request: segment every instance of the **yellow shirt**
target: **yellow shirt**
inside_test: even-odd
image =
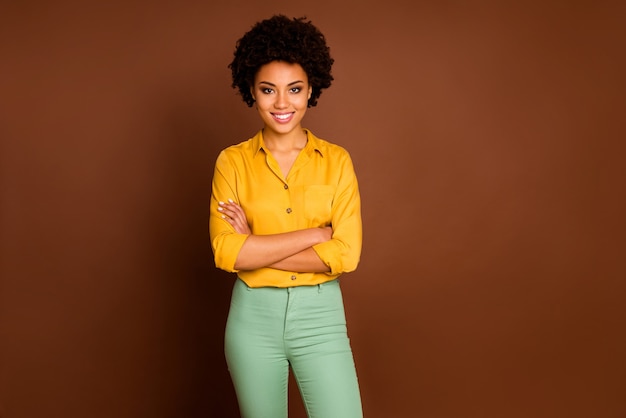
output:
[[[212,185],[209,227],[211,243],[217,268],[230,272],[235,272],[249,287],[287,287],[318,284],[334,279],[344,272],[354,271],[359,263],[362,241],[362,228],[359,190],[352,162],[348,152],[340,146],[315,137],[310,131],[306,130],[308,140],[305,148],[301,151],[285,180],[277,162],[265,146],[261,131],[249,140],[229,147],[222,151],[217,158]],[[330,270],[326,273],[296,272],[280,270],[267,267],[248,271],[236,271],[234,267],[238,254],[248,235],[235,232],[233,227],[223,219],[218,211],[218,202],[231,199],[241,206],[246,214],[251,231],[256,235],[274,234],[315,227],[332,226],[332,240],[315,245],[313,249]]]

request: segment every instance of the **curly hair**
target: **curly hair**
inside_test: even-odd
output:
[[[334,60],[331,56],[324,35],[305,17],[291,19],[283,15],[276,15],[257,23],[237,41],[233,61],[228,65],[232,73],[232,87],[238,90],[243,99],[250,108],[255,102],[250,90],[254,83],[254,79],[259,69],[264,65],[274,61],[281,61],[299,64],[307,75],[312,92],[308,102],[308,107],[316,106],[317,100],[321,94],[322,90],[329,87],[333,80],[331,70]]]

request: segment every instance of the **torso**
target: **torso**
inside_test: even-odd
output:
[[[272,151],[272,155],[276,160],[278,164],[285,179],[286,179],[293,165],[299,154],[300,150],[293,150],[288,152],[282,152]]]
[[[307,140],[306,132],[302,131],[303,137],[302,136],[293,142],[291,146],[284,147],[276,146],[276,143],[272,144],[272,141],[268,138],[266,138],[266,144],[273,157],[277,162],[285,179],[286,179],[289,173],[301,150],[306,146]]]

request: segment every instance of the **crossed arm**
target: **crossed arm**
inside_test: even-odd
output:
[[[219,202],[218,210],[222,214],[223,218],[233,226],[236,232],[249,235],[239,253],[235,265],[236,270],[250,270],[267,267],[283,270],[303,272],[328,272],[331,268],[324,264],[312,247],[317,244],[330,240],[332,236],[332,228],[330,227],[304,229],[285,233],[266,235],[255,235],[251,233],[246,216],[242,208],[231,200],[227,202]]]

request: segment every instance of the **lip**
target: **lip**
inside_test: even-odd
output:
[[[284,124],[288,123],[292,120],[295,113],[296,112],[288,112],[286,113],[271,113],[273,119],[278,123]]]

